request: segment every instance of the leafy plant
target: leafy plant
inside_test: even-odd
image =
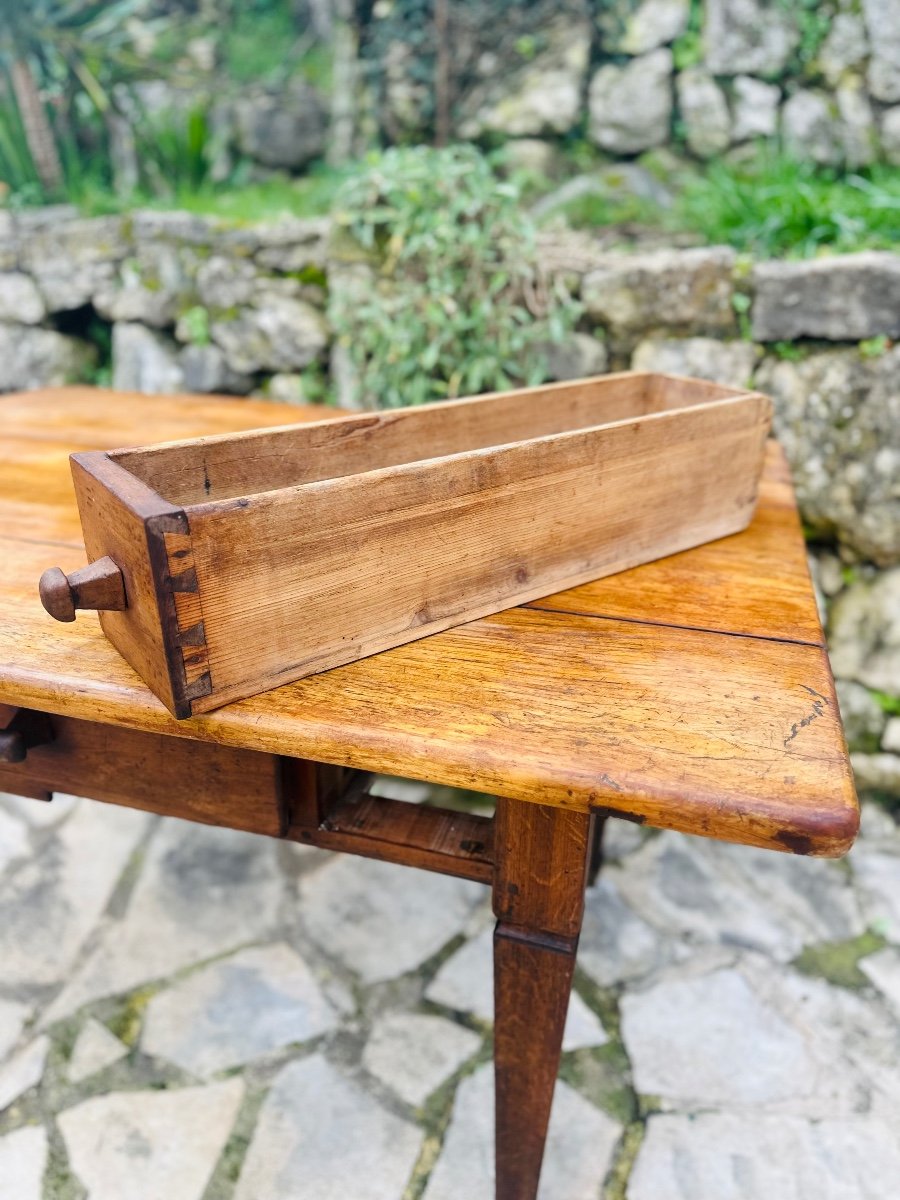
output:
[[[787,341],[778,341],[773,344],[772,349],[777,358],[782,361],[793,362],[798,362],[803,361],[807,354],[806,349],[801,345],[795,342]]]
[[[333,288],[329,304],[332,325],[358,371],[364,400],[369,406],[392,407],[540,382],[546,375],[544,347],[570,330],[578,313],[574,302],[542,277],[536,265],[534,229],[521,209],[516,185],[498,178],[488,161],[473,147],[457,146],[445,149],[392,149],[369,160],[366,168],[344,185],[336,200],[334,218],[369,261],[375,279],[365,295],[357,288]]]
[[[751,297],[747,292],[735,289],[731,299],[733,308],[736,314],[741,337],[745,340],[752,340],[752,335],[750,319],[750,311],[752,302]]]
[[[84,160],[108,159],[104,125],[113,107],[111,85],[126,72],[140,70],[140,62],[128,48],[127,19],[144,7],[146,0],[28,0],[0,0],[0,66],[5,74],[6,96],[14,100],[29,162],[20,162],[11,185],[15,193],[15,181],[33,172],[41,188],[37,199],[52,199],[76,188]],[[26,177],[22,185],[30,192],[32,184]]]
[[[198,191],[208,182],[211,165],[211,142],[206,108],[198,103],[185,112],[172,111],[166,120],[139,124],[135,130],[137,154],[145,187],[159,195],[175,195],[181,190]]]
[[[43,186],[37,172],[21,117],[20,110],[4,80],[0,78],[0,178],[5,186],[4,199],[7,191],[14,203],[23,199],[33,201],[41,198]]]
[[[236,4],[224,34],[224,61],[230,78],[244,82],[253,82],[281,77],[290,69],[292,57],[290,51],[298,37],[298,26],[289,4],[283,1],[277,4],[254,2]]]
[[[793,65],[796,70],[814,73],[817,58],[832,26],[835,14],[833,4],[823,3],[819,0],[782,0],[782,5],[795,19],[799,34],[799,40],[794,56],[795,61]]]

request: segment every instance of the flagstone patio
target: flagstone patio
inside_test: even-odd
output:
[[[487,892],[476,884],[59,796],[50,805],[0,796],[0,1197],[9,1200],[492,1200],[491,921]],[[800,859],[610,823],[607,865],[588,901],[540,1200],[885,1200],[900,1176],[900,830],[883,810],[869,805],[860,842],[843,863]]]

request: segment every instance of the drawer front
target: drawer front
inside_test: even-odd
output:
[[[274,755],[116,727],[64,717],[49,716],[53,741],[29,748],[23,762],[0,764],[0,791],[46,799],[51,792],[60,791],[193,821],[282,837],[284,826],[280,758]]]

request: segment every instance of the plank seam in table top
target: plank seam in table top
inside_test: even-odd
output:
[[[813,640],[796,637],[752,633],[747,631],[722,629],[714,627],[626,616],[614,613],[589,612],[574,608],[562,609],[544,604],[539,599],[524,604],[509,606],[516,609],[529,610],[566,617],[577,617],[591,619],[618,621],[629,624],[674,629],[705,634],[717,634],[738,638],[746,638],[758,641],[825,648],[825,640]],[[29,545],[84,550],[83,543],[74,541],[51,540],[6,534],[0,540],[18,542]]]
[[[824,648],[826,644],[824,640],[811,640],[803,638],[756,633],[675,622],[625,616],[613,613],[594,613],[573,609],[561,609],[545,605],[538,600],[517,607],[558,615],[620,621],[624,623],[682,630],[700,633],[720,634],[726,636],[748,638],[765,642],[782,643]]]

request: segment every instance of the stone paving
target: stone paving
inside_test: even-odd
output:
[[[486,890],[473,884],[60,796],[49,805],[0,796],[0,1200],[492,1200],[491,921]],[[844,862],[805,860],[611,823],[605,872],[590,893],[540,1196],[546,1200],[890,1200],[900,1184],[900,830],[884,810],[870,806],[859,843]]]

